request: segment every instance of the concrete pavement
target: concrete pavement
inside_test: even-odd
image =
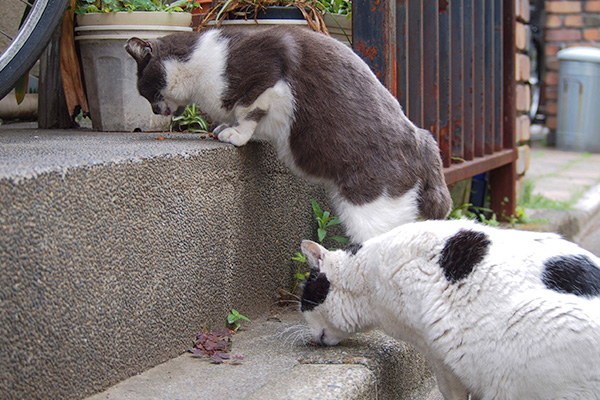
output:
[[[597,255],[600,254],[600,184],[600,154],[570,152],[541,146],[540,142],[534,142],[531,151],[530,166],[524,178],[518,186],[521,200],[526,191],[530,191],[531,199],[526,210],[526,216],[534,222],[519,227],[523,229],[553,231],[559,233],[568,239],[576,242]]]

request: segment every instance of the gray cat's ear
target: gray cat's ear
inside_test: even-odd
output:
[[[150,42],[134,37],[128,40],[125,46],[126,51],[135,59],[137,63],[141,63],[147,61],[151,57],[152,53],[152,46]]]
[[[328,252],[329,251],[317,243],[309,240],[304,240],[301,245],[301,249],[302,253],[306,258],[308,262],[311,269],[319,269],[320,263]]]

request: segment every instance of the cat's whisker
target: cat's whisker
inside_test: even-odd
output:
[[[278,339],[283,341],[283,344],[287,346],[293,347],[297,346],[298,342],[302,342],[302,344],[308,344],[310,337],[310,329],[305,325],[300,324],[290,326],[282,330],[277,336]]]

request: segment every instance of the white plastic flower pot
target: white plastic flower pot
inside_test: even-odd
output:
[[[126,41],[132,37],[151,39],[177,32],[192,31],[191,24],[192,15],[188,13],[168,12],[119,12],[117,13],[94,13],[78,15],[75,40],[79,45],[87,96],[93,129],[103,131],[165,131],[169,129],[170,118],[153,114],[149,102],[138,93],[137,86],[137,64],[124,48]]]

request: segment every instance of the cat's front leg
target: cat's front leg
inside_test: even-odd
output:
[[[236,146],[241,146],[246,144],[253,135],[257,125],[266,113],[265,111],[258,108],[244,114],[238,119],[238,123],[231,126],[227,124],[221,124],[212,132],[217,136],[220,141],[230,143]]]

